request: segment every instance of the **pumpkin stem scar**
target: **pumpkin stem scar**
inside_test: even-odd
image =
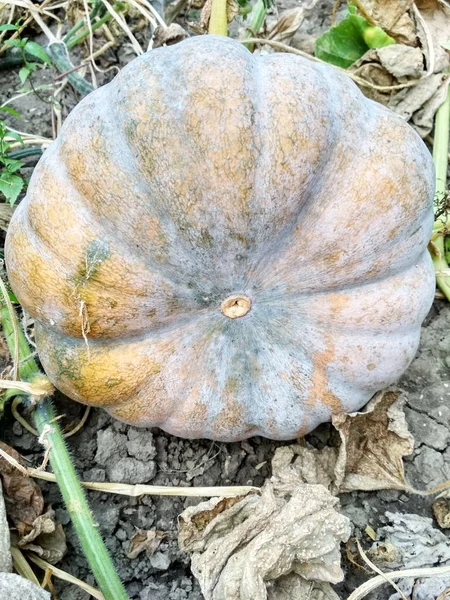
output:
[[[229,318],[234,319],[245,316],[250,310],[252,302],[251,302],[250,298],[244,295],[233,295],[228,298],[223,302],[221,306],[221,310],[224,315]]]

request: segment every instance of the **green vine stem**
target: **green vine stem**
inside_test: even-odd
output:
[[[449,142],[450,114],[450,86],[446,100],[439,108],[436,114],[433,150],[433,156],[436,173],[436,199],[435,204],[436,208],[446,197],[447,193],[447,177]],[[430,247],[430,251],[435,269],[437,285],[446,298],[450,301],[450,270],[446,255],[446,246],[445,235],[448,224],[448,218],[443,216],[436,219],[433,230],[433,237]]]
[[[90,34],[89,29],[85,26],[79,34],[71,38],[67,45],[68,50],[71,50],[75,46],[85,39]],[[111,19],[111,14],[108,12],[106,12],[101,19],[92,24],[91,28],[92,32],[93,32],[101,27]]]
[[[251,37],[256,37],[259,32],[263,26],[267,11],[267,3],[263,0],[257,0],[257,1],[251,13],[250,18],[250,23],[247,28],[245,36],[246,38]],[[254,48],[254,43],[243,44],[252,52]]]
[[[76,33],[87,24],[85,19],[81,19],[67,32],[63,39],[63,43],[67,44]],[[93,8],[89,15],[89,19],[92,23],[96,16],[100,13],[106,12],[106,8],[101,0],[97,0],[94,4]],[[104,14],[100,14],[101,17]]]
[[[128,600],[125,590],[115,570],[110,557],[97,528],[72,463],[49,396],[37,400],[33,415],[34,422],[44,446],[48,450],[50,462],[63,498],[81,545],[98,585],[106,600]],[[22,330],[18,323],[14,310],[8,309],[3,281],[1,286],[3,299],[1,311],[3,329],[10,353],[14,357],[16,350],[16,336],[18,340],[19,354],[19,377],[31,384],[39,382],[41,387],[44,380],[48,381],[40,371],[31,353],[28,343]],[[22,390],[19,394],[24,395]]]
[[[227,36],[228,32],[227,13],[227,0],[212,0],[211,13],[208,32],[209,34],[216,35]]]

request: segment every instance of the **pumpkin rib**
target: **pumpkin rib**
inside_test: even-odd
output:
[[[425,252],[419,261],[407,270],[401,271],[385,280],[371,280],[365,283],[341,288],[336,292],[324,291],[311,292],[307,294],[288,294],[282,289],[277,297],[272,291],[267,299],[262,298],[257,302],[261,305],[270,305],[275,303],[280,307],[296,312],[302,320],[322,328],[330,328],[334,331],[347,332],[350,336],[364,330],[379,334],[381,326],[384,333],[407,331],[412,328],[419,327],[431,307],[435,279],[429,265],[430,261],[429,253]],[[355,303],[359,308],[358,314],[351,308]]]

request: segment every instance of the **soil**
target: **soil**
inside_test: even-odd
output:
[[[192,441],[179,439],[158,430],[137,429],[115,421],[100,410],[93,410],[83,430],[67,441],[78,472],[84,481],[112,481],[176,486],[261,485],[270,474],[270,462],[277,447],[286,443],[254,438],[241,443],[227,444],[204,440]],[[201,498],[153,497],[147,496],[136,499],[88,491],[90,505],[131,600],[202,600],[198,584],[190,572],[189,557],[177,548],[177,516],[188,506],[200,502]],[[406,460],[407,479],[417,489],[428,489],[450,478],[450,309],[450,304],[437,299],[423,327],[421,346],[414,361],[400,382],[408,397],[407,420],[416,442],[414,454]],[[368,524],[375,530],[387,522],[386,511],[417,514],[432,518],[432,498],[390,491],[375,493],[354,493],[341,495],[342,511],[351,519],[355,535],[369,546],[371,542],[364,530]],[[56,509],[57,517],[65,527],[69,548],[68,554],[59,566],[83,580],[95,585],[72,529],[56,485],[42,482],[46,500]],[[12,124],[24,131],[51,137],[50,106],[32,93],[14,101],[13,105],[24,117],[22,121],[13,120]],[[8,414],[2,424],[2,439],[17,449],[32,466],[40,463],[42,452],[37,440]],[[131,538],[137,529],[156,529],[166,532],[167,536],[153,555],[129,559],[126,555]],[[296,38],[317,33],[329,26],[332,1],[317,4],[312,17],[303,26]],[[343,551],[343,562],[346,573],[345,583],[336,586],[336,592],[345,599],[368,575],[348,562]],[[17,93],[20,86],[16,70],[0,73],[0,104]],[[58,395],[56,402],[58,412],[64,414],[67,422],[78,420],[84,408]],[[64,600],[86,600],[89,596],[77,588],[57,582],[58,596]],[[319,448],[329,442],[332,427],[324,424],[306,438],[308,442]],[[63,116],[75,105],[77,98],[69,89],[62,98]],[[34,86],[50,81],[48,71],[35,74]],[[114,57],[121,65],[130,60],[130,52],[118,52]],[[381,600],[390,597],[393,591],[385,585],[376,596]],[[23,174],[29,177],[36,160],[28,159]],[[292,0],[283,0],[280,11],[293,5]]]

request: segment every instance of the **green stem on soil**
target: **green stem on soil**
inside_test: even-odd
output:
[[[81,19],[68,31],[63,39],[64,43],[68,45],[68,44],[71,39],[80,29],[86,25],[86,19]],[[99,0],[94,4],[93,9],[89,15],[89,19],[92,24],[94,18],[98,15],[101,7],[106,11],[104,4]]]
[[[110,557],[101,537],[79,482],[54,412],[50,399],[46,398],[37,404],[33,414],[35,426],[44,442],[50,449],[50,463],[58,482],[59,487],[85,555],[89,563],[98,585],[106,600],[127,600],[127,595],[111,561]]]
[[[436,205],[439,204],[439,200],[445,197],[447,193],[447,179],[449,140],[450,117],[450,86],[449,88],[446,100],[439,108],[436,114],[433,150],[433,158],[435,166],[436,176]],[[445,225],[445,217],[436,219],[433,230],[434,238],[432,244],[430,244],[430,251],[436,273],[436,280],[439,288],[446,298],[450,301],[450,271],[446,256],[446,248],[444,231]]]
[[[87,95],[95,89],[86,80],[78,73],[77,73],[70,61],[67,53],[66,46],[61,42],[56,42],[48,45],[46,49],[51,60],[60,73],[64,74],[67,73],[67,79],[72,86],[83,96]]]
[[[22,149],[8,152],[7,156],[9,158],[18,160],[32,156],[38,156],[42,155],[43,151],[41,147],[29,147]]]
[[[263,26],[267,11],[267,6],[264,0],[258,0],[253,9],[250,16],[250,23],[248,27],[246,32],[245,37],[256,37],[259,32]],[[253,51],[255,45],[249,42],[248,44],[243,44],[251,51]]]
[[[128,600],[127,595],[114,567],[96,525],[72,463],[49,396],[37,400],[33,415],[35,425],[40,435],[40,440],[49,452],[49,459],[59,487],[81,545],[98,585],[106,600]],[[14,310],[9,311],[5,299],[2,304],[1,313],[3,329],[11,356],[15,356],[16,346],[16,336],[18,331],[19,361],[19,376],[32,384],[33,382],[44,378],[34,359],[30,358],[31,352],[24,334],[18,323]]]
[[[68,50],[70,50],[75,46],[86,38],[90,33],[88,28],[86,27],[75,37],[68,42],[67,45]],[[91,28],[92,32],[99,28],[111,19],[111,14],[107,11],[100,20],[92,24]]]
[[[214,35],[227,36],[228,32],[227,21],[227,0],[212,0],[211,13],[208,33]]]

